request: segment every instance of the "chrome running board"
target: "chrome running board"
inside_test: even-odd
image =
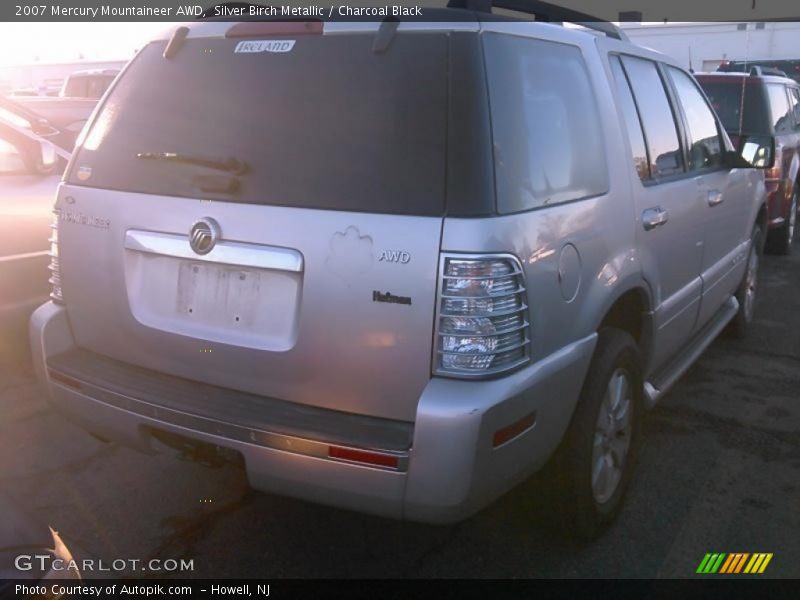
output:
[[[658,401],[696,361],[736,315],[739,308],[739,304],[736,298],[731,296],[715,315],[666,365],[648,381],[644,382],[644,397],[647,408],[652,408]]]

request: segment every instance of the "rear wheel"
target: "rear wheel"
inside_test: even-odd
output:
[[[759,226],[755,225],[751,234],[751,242],[746,270],[741,283],[735,295],[739,304],[738,312],[731,323],[730,330],[734,336],[740,338],[744,337],[754,317],[758,288],[758,279],[761,255],[760,251],[762,231]]]
[[[600,330],[598,345],[572,421],[554,460],[560,505],[566,532],[575,537],[589,540],[597,537],[614,519],[619,511],[633,472],[639,443],[643,388],[641,361],[637,345],[629,333],[613,328]]]
[[[798,207],[798,190],[796,185],[792,198],[789,213],[784,223],[781,227],[769,233],[769,250],[775,254],[786,255],[790,254],[796,234],[796,226]]]

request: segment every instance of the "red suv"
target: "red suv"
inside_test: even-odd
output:
[[[765,172],[769,195],[768,214],[770,231],[767,240],[767,249],[777,254],[789,254],[794,238],[799,200],[800,176],[800,84],[775,70],[755,67],[748,73],[727,73],[697,74],[696,78],[703,88],[732,140],[742,154],[750,160],[771,160],[766,156],[750,156],[752,149],[771,149],[774,160],[773,166]]]

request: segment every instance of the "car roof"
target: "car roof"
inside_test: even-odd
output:
[[[760,82],[769,83],[777,83],[798,86],[798,82],[791,78],[772,75],[753,75],[743,72],[721,72],[716,71],[712,72],[699,72],[694,74],[698,80],[714,81],[721,82],[727,80],[745,80],[749,83],[756,83]]]
[[[565,41],[571,40],[575,42],[607,37],[603,33],[592,29],[586,24],[580,24],[576,27],[565,26],[560,23],[522,19],[500,15],[455,8],[426,9],[426,20],[400,20],[397,29],[401,31],[457,31],[476,32],[502,24],[513,26],[519,29],[515,33],[533,38],[537,37],[537,31],[551,31],[555,28],[560,30],[559,37]],[[280,22],[279,18],[245,17],[232,21],[222,17],[213,17],[190,22],[168,25],[150,41],[169,41],[178,28],[186,27],[186,39],[209,38],[224,38],[229,29],[239,23],[247,21]],[[380,29],[382,22],[375,20],[365,21],[323,21],[323,34],[358,33],[374,33]],[[678,66],[678,63],[668,56],[625,39],[618,40],[609,37],[608,39],[632,54],[659,60]]]

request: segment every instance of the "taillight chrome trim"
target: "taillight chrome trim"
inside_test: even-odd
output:
[[[485,280],[494,279],[502,277],[510,277],[514,276],[523,275],[523,271],[516,269],[512,272],[495,275],[483,276],[460,276],[442,275],[442,280],[455,279]]]
[[[516,289],[502,292],[502,293],[478,297],[474,297],[448,294],[440,294],[440,298],[445,299],[488,299],[504,297],[514,294],[520,294],[525,292],[527,289],[519,285]],[[469,279],[478,281],[479,280],[494,279],[492,278],[470,278],[466,277],[460,278],[453,278],[441,278],[443,282],[446,279]],[[498,276],[501,277],[507,277],[518,276],[513,274],[512,274]]]
[[[50,247],[47,254],[51,258],[47,268],[50,273],[50,277],[48,279],[51,289],[48,297],[54,302],[60,304],[64,304],[63,291],[61,283],[59,254],[58,245],[58,224],[60,217],[60,209],[57,208],[52,211],[54,216],[53,222],[50,224],[51,234],[48,240]]]
[[[530,343],[530,339],[527,337],[520,342],[510,345],[498,347],[497,349],[491,352],[475,352],[469,354],[472,356],[494,356],[503,354],[517,350],[526,346]],[[441,355],[458,355],[461,353],[443,350],[440,349],[436,351]],[[447,370],[446,373],[450,373],[454,371]],[[444,334],[445,336],[449,336],[449,334]],[[476,338],[480,336],[472,336]]]
[[[523,319],[523,323],[517,326],[511,328],[499,330],[493,335],[501,336],[506,334],[518,332],[522,330],[526,330],[530,325],[527,320]],[[470,333],[441,331],[441,336],[454,337],[462,337],[466,338],[471,337],[476,337],[476,334]],[[468,318],[489,318],[487,317],[482,317],[478,316],[474,317],[471,314]],[[448,315],[444,315],[444,319],[448,317]],[[443,352],[450,353],[445,351],[439,351]]]
[[[434,324],[433,349],[431,361],[433,375],[459,379],[481,380],[506,375],[529,363],[531,358],[531,341],[529,311],[525,274],[521,262],[515,255],[508,253],[486,253],[476,254],[452,252],[440,252]],[[523,325],[510,329],[498,331],[495,335],[500,336],[521,332],[523,340],[510,346],[500,347],[489,353],[469,353],[474,356],[483,356],[494,355],[501,365],[479,372],[442,368],[442,357],[446,355],[457,355],[461,353],[442,350],[442,337],[487,337],[468,333],[451,334],[441,330],[442,319],[447,317],[476,318],[493,318],[516,315],[521,314]],[[445,281],[456,279],[468,279],[475,280],[498,279],[505,277],[515,277],[517,284],[516,288],[496,295],[478,296],[458,296],[444,293]],[[443,311],[444,299],[461,300],[502,298],[516,295],[521,305],[511,310],[506,310],[493,313],[457,314]],[[512,272],[492,276],[462,277],[446,275],[447,260],[505,260],[511,262]],[[511,355],[522,351],[522,357],[510,362],[504,362]]]

